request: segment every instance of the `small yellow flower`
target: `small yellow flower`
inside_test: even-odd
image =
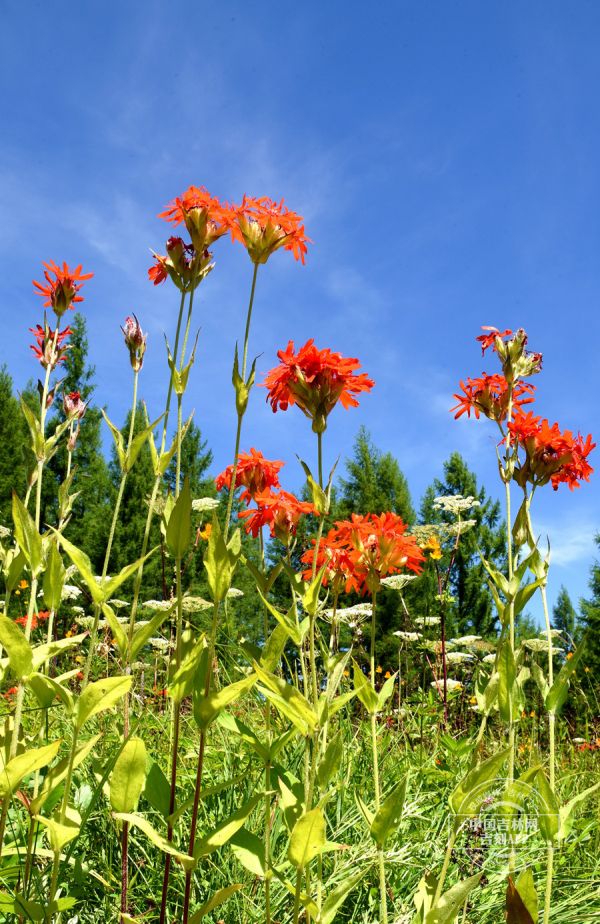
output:
[[[83,656],[79,655],[75,657],[75,662],[81,664],[85,662],[85,658]]]
[[[344,670],[343,672],[343,676],[345,677],[349,677],[349,672],[348,670]]]
[[[28,586],[28,582],[25,580],[21,580],[18,585],[20,589],[26,589]]]
[[[421,546],[422,550],[430,552],[430,558],[433,560],[441,560],[443,554],[440,545],[439,539],[434,535],[429,538],[425,544]]]
[[[381,674],[383,671],[383,669],[381,665],[378,665],[376,668],[376,673]]]
[[[15,590],[15,595],[18,596],[20,596],[21,595],[21,591],[18,589]]]
[[[387,670],[384,675],[385,679],[389,679],[391,676],[391,672],[388,670]]]
[[[530,715],[530,717],[534,718],[536,715],[536,714],[535,710],[531,710]]]
[[[212,531],[212,523],[207,523],[204,528],[204,529],[198,532],[198,537],[206,541],[209,541]]]
[[[469,701],[471,705],[477,705],[477,703],[478,701],[476,696],[472,696]]]
[[[69,638],[73,637],[74,633],[72,630],[68,630],[65,634],[66,639],[67,638]]]
[[[567,660],[571,660],[573,657],[573,652],[571,651],[567,654],[566,658]]]
[[[590,668],[589,666],[585,666],[584,668],[584,672],[588,673],[590,672]]]
[[[527,717],[527,715],[526,711],[523,710],[521,714],[522,719]]]

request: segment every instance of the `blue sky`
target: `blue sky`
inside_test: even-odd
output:
[[[221,3],[209,8],[179,2],[22,4],[6,0],[0,42],[3,125],[0,152],[2,362],[7,362],[18,386],[35,374],[27,329],[42,318],[41,302],[30,288],[43,259],[66,260],[95,273],[84,302],[98,384],[97,399],[120,422],[130,399],[130,371],[119,328],[126,314],[135,310],[150,338],[140,389],[152,412],[160,413],[167,379],[162,330],[172,335],[178,306],[172,286],[153,288],[146,279],[150,247],[160,251],[169,232],[156,213],[191,183],[205,186],[224,199],[239,200],[244,193],[282,198],[305,217],[312,244],[305,268],[279,252],[259,274],[251,353],[261,353],[257,370],[267,372],[287,339],[308,340],[358,358],[378,385],[356,411],[335,410],[327,434],[326,461],[348,454],[360,423],[368,425],[376,445],[397,455],[417,502],[452,450],[461,451],[491,493],[500,494],[495,466],[495,432],[487,421],[455,421],[448,412],[459,378],[494,370],[473,341],[481,324],[527,328],[532,348],[544,352],[544,372],[537,378],[539,411],[565,426],[599,434],[596,374],[599,336],[600,262],[598,54],[600,7],[592,2],[387,2]],[[187,402],[215,454],[215,472],[229,462],[235,422],[229,376],[234,339],[242,336],[251,267],[244,250],[223,240],[215,246],[216,269],[201,288],[196,317],[202,333]],[[536,515],[538,530],[549,533],[554,553],[550,599],[565,582],[575,599],[585,592],[600,518],[599,476],[578,491],[541,492]],[[273,415],[260,390],[254,391],[243,442],[287,462],[286,487],[301,483],[293,452],[315,456],[311,430],[299,411]]]

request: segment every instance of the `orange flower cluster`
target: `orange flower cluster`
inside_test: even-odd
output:
[[[31,629],[33,631],[38,628],[39,623],[48,620],[50,615],[49,611],[41,611],[32,614]],[[27,625],[28,617],[24,615],[15,619],[16,623],[25,627]]]
[[[175,198],[159,216],[176,226],[184,223],[191,237],[191,248],[178,238],[172,238],[171,242],[179,241],[184,250],[180,256],[181,260],[189,259],[190,255],[202,255],[208,258],[208,248],[228,231],[233,239],[242,242],[255,265],[266,263],[271,254],[281,248],[292,252],[295,259],[304,263],[310,239],[306,236],[302,217],[285,206],[283,200],[278,203],[267,197],[259,198],[244,196],[241,205],[222,203],[203,187],[190,186],[180,197]],[[156,263],[149,271],[150,280],[157,284],[173,274],[169,271],[169,257],[155,255]]]
[[[541,485],[551,482],[555,491],[560,483],[566,483],[571,490],[580,486],[580,480],[588,481],[593,469],[586,459],[595,447],[590,434],[584,439],[579,433],[575,438],[570,430],[561,431],[557,423],[550,425],[548,420],[530,413],[519,413],[507,424],[512,444],[520,446],[525,451],[525,460],[516,468],[514,478],[522,488],[527,482],[537,485]]]
[[[253,263],[264,264],[271,254],[280,248],[291,251],[295,259],[305,263],[305,257],[310,239],[306,236],[302,217],[285,206],[283,199],[279,204],[267,197],[256,198],[244,196],[241,206],[232,208],[236,219],[231,228],[232,237],[244,244]]]
[[[278,351],[278,357],[281,361],[280,365],[268,373],[262,385],[268,389],[267,399],[274,411],[287,409],[289,405],[295,404],[313,421],[312,430],[321,434],[326,428],[328,416],[339,400],[344,408],[359,406],[355,395],[371,390],[375,383],[365,374],[355,375],[356,370],[361,367],[357,358],[345,358],[340,354],[327,349],[319,350],[314,345],[314,340],[310,339],[298,352],[294,353],[294,341],[289,341],[286,349]]]
[[[279,480],[278,473],[284,465],[283,461],[271,461],[266,459],[261,452],[251,448],[249,453],[239,453],[235,481],[235,488],[244,486],[245,490],[239,495],[243,501],[249,502],[257,496],[270,488],[279,488]],[[230,465],[215,478],[216,489],[220,491],[224,489],[230,490],[234,466]]]
[[[482,326],[482,330],[487,331],[487,333],[477,336],[476,341],[480,342],[482,346],[482,355],[484,355],[486,350],[491,346],[497,353],[497,338],[503,341],[506,338],[512,336],[513,330],[507,329],[501,332],[498,328],[491,326]]]
[[[508,410],[509,390],[508,382],[502,374],[484,374],[478,378],[468,378],[466,382],[460,381],[460,387],[463,393],[452,395],[458,402],[450,411],[456,411],[455,420],[465,413],[470,417],[472,411],[478,420],[482,412],[488,418],[500,423],[506,419]],[[517,409],[534,401],[535,386],[527,382],[517,382],[513,389],[513,408]]]
[[[66,355],[70,347],[69,345],[64,345],[65,340],[72,334],[71,328],[67,327],[57,335],[55,330],[52,330],[46,322],[43,328],[39,323],[33,328],[28,329],[34,336],[36,344],[31,344],[30,348],[43,367],[54,369],[60,363],[65,361]]]
[[[312,503],[300,501],[291,493],[282,489],[278,492],[266,491],[253,496],[258,509],[250,509],[239,513],[239,519],[246,519],[245,528],[247,533],[251,533],[256,539],[262,526],[269,526],[271,537],[277,537],[283,544],[288,545],[292,536],[296,533],[298,524],[302,516],[310,514],[318,515],[318,511]]]
[[[317,570],[327,564],[324,581],[344,580],[346,592],[355,591],[361,594],[376,593],[381,587],[381,578],[407,569],[416,573],[421,572],[424,556],[414,537],[405,534],[407,527],[399,515],[389,512],[381,514],[352,515],[351,519],[337,522],[320,544],[317,556]],[[302,561],[311,567],[303,574],[307,579],[311,576],[314,556],[314,547],[303,554]]]
[[[73,308],[74,304],[83,301],[83,297],[78,294],[86,281],[93,278],[93,273],[81,274],[82,266],[78,266],[74,269],[70,269],[65,261],[62,268],[51,261],[42,265],[45,267],[44,274],[46,285],[33,280],[33,285],[38,290],[38,294],[45,298],[44,307],[51,307],[59,317],[69,308]]]

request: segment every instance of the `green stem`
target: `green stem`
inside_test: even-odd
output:
[[[451,859],[452,853],[457,836],[457,832],[453,830],[449,838],[445,854],[442,868],[438,882],[432,905],[432,909],[435,909],[442,895],[445,882]]]
[[[371,712],[370,719],[374,786],[375,792],[375,808],[378,812],[381,804],[381,789],[379,771],[379,763],[377,741],[377,727],[376,712]],[[377,851],[379,871],[379,884],[381,924],[387,924],[388,918],[385,865],[385,859],[383,847],[379,846]],[[370,680],[372,688],[375,692],[375,644],[376,622],[376,607],[377,595],[375,591],[372,596],[371,619],[370,664]]]
[[[240,413],[238,410],[233,465],[224,530],[224,537],[226,542],[229,532],[233,505],[233,501],[236,488],[236,480],[241,437],[242,423],[245,410]],[[246,374],[251,320],[255,293],[258,268],[258,264],[255,262],[253,272],[250,296],[246,319],[243,350],[241,377],[244,382],[246,381]]]

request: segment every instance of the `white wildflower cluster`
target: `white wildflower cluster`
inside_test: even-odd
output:
[[[198,596],[187,595],[183,597],[182,606],[183,611],[187,613],[198,612],[211,608],[213,605],[210,601]]]
[[[473,496],[464,497],[459,494],[455,495],[445,495],[436,497],[433,504],[434,508],[453,514],[457,516],[475,507],[480,506],[480,502]]]
[[[454,644],[458,645],[469,646],[481,641],[482,637],[477,635],[466,635],[459,638],[449,640]]]
[[[172,605],[171,601],[167,600],[162,601],[158,600],[152,600],[152,599],[142,603],[141,605],[146,608],[152,610],[161,610],[165,611],[170,609]]]
[[[446,688],[448,692],[453,692],[461,690],[463,686],[462,682],[452,679],[448,678],[446,681]],[[439,680],[431,682],[430,686],[435,689],[442,691],[444,688],[444,683],[443,679],[439,679]]]
[[[460,520],[452,524],[447,525],[446,530],[447,534],[451,536],[461,536],[477,525],[477,521],[473,519],[469,519],[467,520]]]
[[[0,539],[6,539],[10,537],[11,533],[10,529],[9,529],[3,525],[0,525]]]
[[[80,588],[74,585],[70,584],[64,584],[61,595],[61,600],[66,601],[77,599],[80,596],[82,592]]]
[[[487,663],[494,664],[496,660],[496,654],[492,653],[490,653],[483,658],[483,663]]]
[[[78,573],[78,570],[73,563],[66,568],[65,573],[65,580],[68,581],[75,575]]]
[[[418,625],[422,627],[430,626],[434,626],[440,624],[441,620],[439,616],[427,616],[423,617],[416,617],[414,621]]]
[[[130,604],[128,602],[118,599],[112,599],[108,601],[110,606],[115,609],[121,609],[129,607]]]
[[[474,655],[470,653],[458,651],[451,651],[446,653],[446,659],[448,663],[453,663],[457,664],[469,662],[474,660]]]
[[[414,574],[397,574],[384,577],[381,581],[382,585],[390,589],[401,591],[403,588],[418,577]]]
[[[547,653],[548,649],[548,645],[546,640],[538,638],[533,638],[522,641],[521,645],[531,651],[536,653],[540,653],[542,652]],[[556,647],[551,647],[551,654],[554,655],[562,653],[564,649]]]
[[[192,500],[192,510],[195,512],[209,512],[219,507],[219,500],[211,497],[203,497]]]
[[[353,606],[345,608],[340,608],[336,610],[336,620],[349,626],[349,628],[354,629],[372,615],[372,608],[370,603],[358,603]],[[323,616],[330,622],[333,617],[333,609],[324,610]]]
[[[561,630],[557,629],[550,629],[550,634],[551,638],[556,638],[562,636]],[[544,638],[547,638],[547,631],[542,629],[539,634]]]
[[[81,616],[85,615],[85,611],[84,607],[76,605],[73,605],[71,608],[72,612],[77,616]]]
[[[227,598],[238,598],[244,596],[244,592],[238,588],[232,587],[227,591]]]
[[[75,619],[76,624],[85,629],[92,629],[95,621],[94,616],[77,615]],[[105,624],[104,620],[98,623],[98,627],[104,628]]]
[[[405,631],[399,630],[392,633],[403,642],[416,642],[422,637],[421,633],[415,632]]]
[[[169,640],[161,637],[156,637],[149,640],[150,645],[158,652],[165,652],[169,650],[173,645]]]

